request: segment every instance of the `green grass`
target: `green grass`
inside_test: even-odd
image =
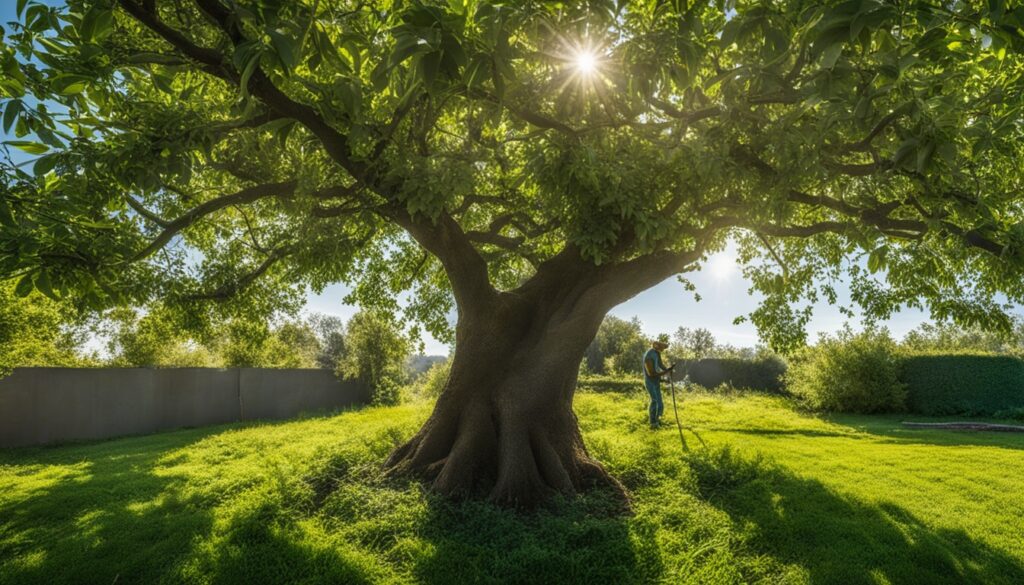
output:
[[[901,430],[896,417],[837,416],[825,420],[794,412],[782,398],[694,395],[685,402],[684,418],[708,445],[683,458],[674,428],[653,432],[645,428],[643,399],[637,395],[581,393],[575,406],[590,447],[634,493],[634,516],[614,515],[614,505],[601,493],[559,502],[534,513],[520,514],[473,502],[453,504],[431,498],[415,483],[384,481],[377,466],[396,441],[411,434],[430,411],[426,404],[370,409],[277,424],[217,427],[55,448],[0,452],[0,583],[363,583],[386,582],[453,583],[523,582],[552,583],[730,582],[813,583],[1024,583],[1024,435]]]

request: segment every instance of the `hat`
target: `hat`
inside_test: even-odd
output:
[[[663,350],[661,349],[666,349],[669,345],[668,343],[655,339],[654,341],[653,339],[651,345],[656,349]]]

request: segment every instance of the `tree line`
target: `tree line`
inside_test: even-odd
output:
[[[197,330],[183,327],[174,314],[155,304],[145,309],[118,308],[98,314],[82,315],[70,305],[35,293],[22,298],[15,295],[13,282],[0,283],[0,376],[15,367],[44,366],[87,367],[218,367],[317,368],[333,370],[341,378],[362,380],[372,388],[375,403],[396,403],[401,385],[407,383],[414,371],[430,365],[409,362],[415,343],[392,316],[382,311],[362,310],[345,322],[339,317],[316,313],[296,317],[267,320],[236,317],[215,322]],[[100,344],[89,344],[90,339],[103,340]]]

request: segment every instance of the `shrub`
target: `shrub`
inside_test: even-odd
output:
[[[794,357],[784,378],[789,391],[800,398],[814,410],[865,413],[900,411],[905,408],[906,391],[899,379],[900,363],[895,344],[886,331],[867,331],[856,334],[847,329],[835,337],[824,336],[816,346],[805,348]]]
[[[707,388],[715,388],[724,384],[739,388],[778,393],[784,392],[782,380],[786,370],[786,363],[776,356],[768,356],[753,360],[734,358],[709,358],[698,360],[681,360],[675,371],[678,378],[688,373],[691,382]]]
[[[1024,360],[1009,356],[975,353],[944,354],[929,353],[925,354],[910,354],[904,357],[900,375],[908,390],[908,408],[913,412],[930,415],[992,415],[1002,412],[1006,413],[1024,408]]]
[[[451,367],[451,359],[446,360],[434,363],[428,370],[424,372],[418,377],[413,385],[413,394],[418,397],[429,398],[437,398],[443,390],[449,378]]]

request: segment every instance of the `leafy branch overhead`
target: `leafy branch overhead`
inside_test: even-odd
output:
[[[733,236],[765,303],[749,317],[780,347],[799,342],[806,317],[799,300],[836,299],[832,282],[846,271],[853,280],[853,300],[874,318],[909,304],[969,323],[1008,327],[1004,305],[1024,299],[1024,213],[1020,199],[1024,153],[1024,9],[999,2],[956,4],[901,1],[682,3],[546,3],[217,0],[73,0],[61,8],[17,0],[18,23],[12,24],[0,52],[0,122],[21,158],[8,157],[0,200],[0,274],[19,278],[16,291],[74,297],[90,307],[157,298],[195,308],[202,298],[223,311],[270,311],[296,304],[304,288],[348,281],[355,301],[393,310],[398,293],[412,289],[409,315],[443,338],[452,303],[510,291],[571,266],[590,265],[614,303],[693,265]]]

